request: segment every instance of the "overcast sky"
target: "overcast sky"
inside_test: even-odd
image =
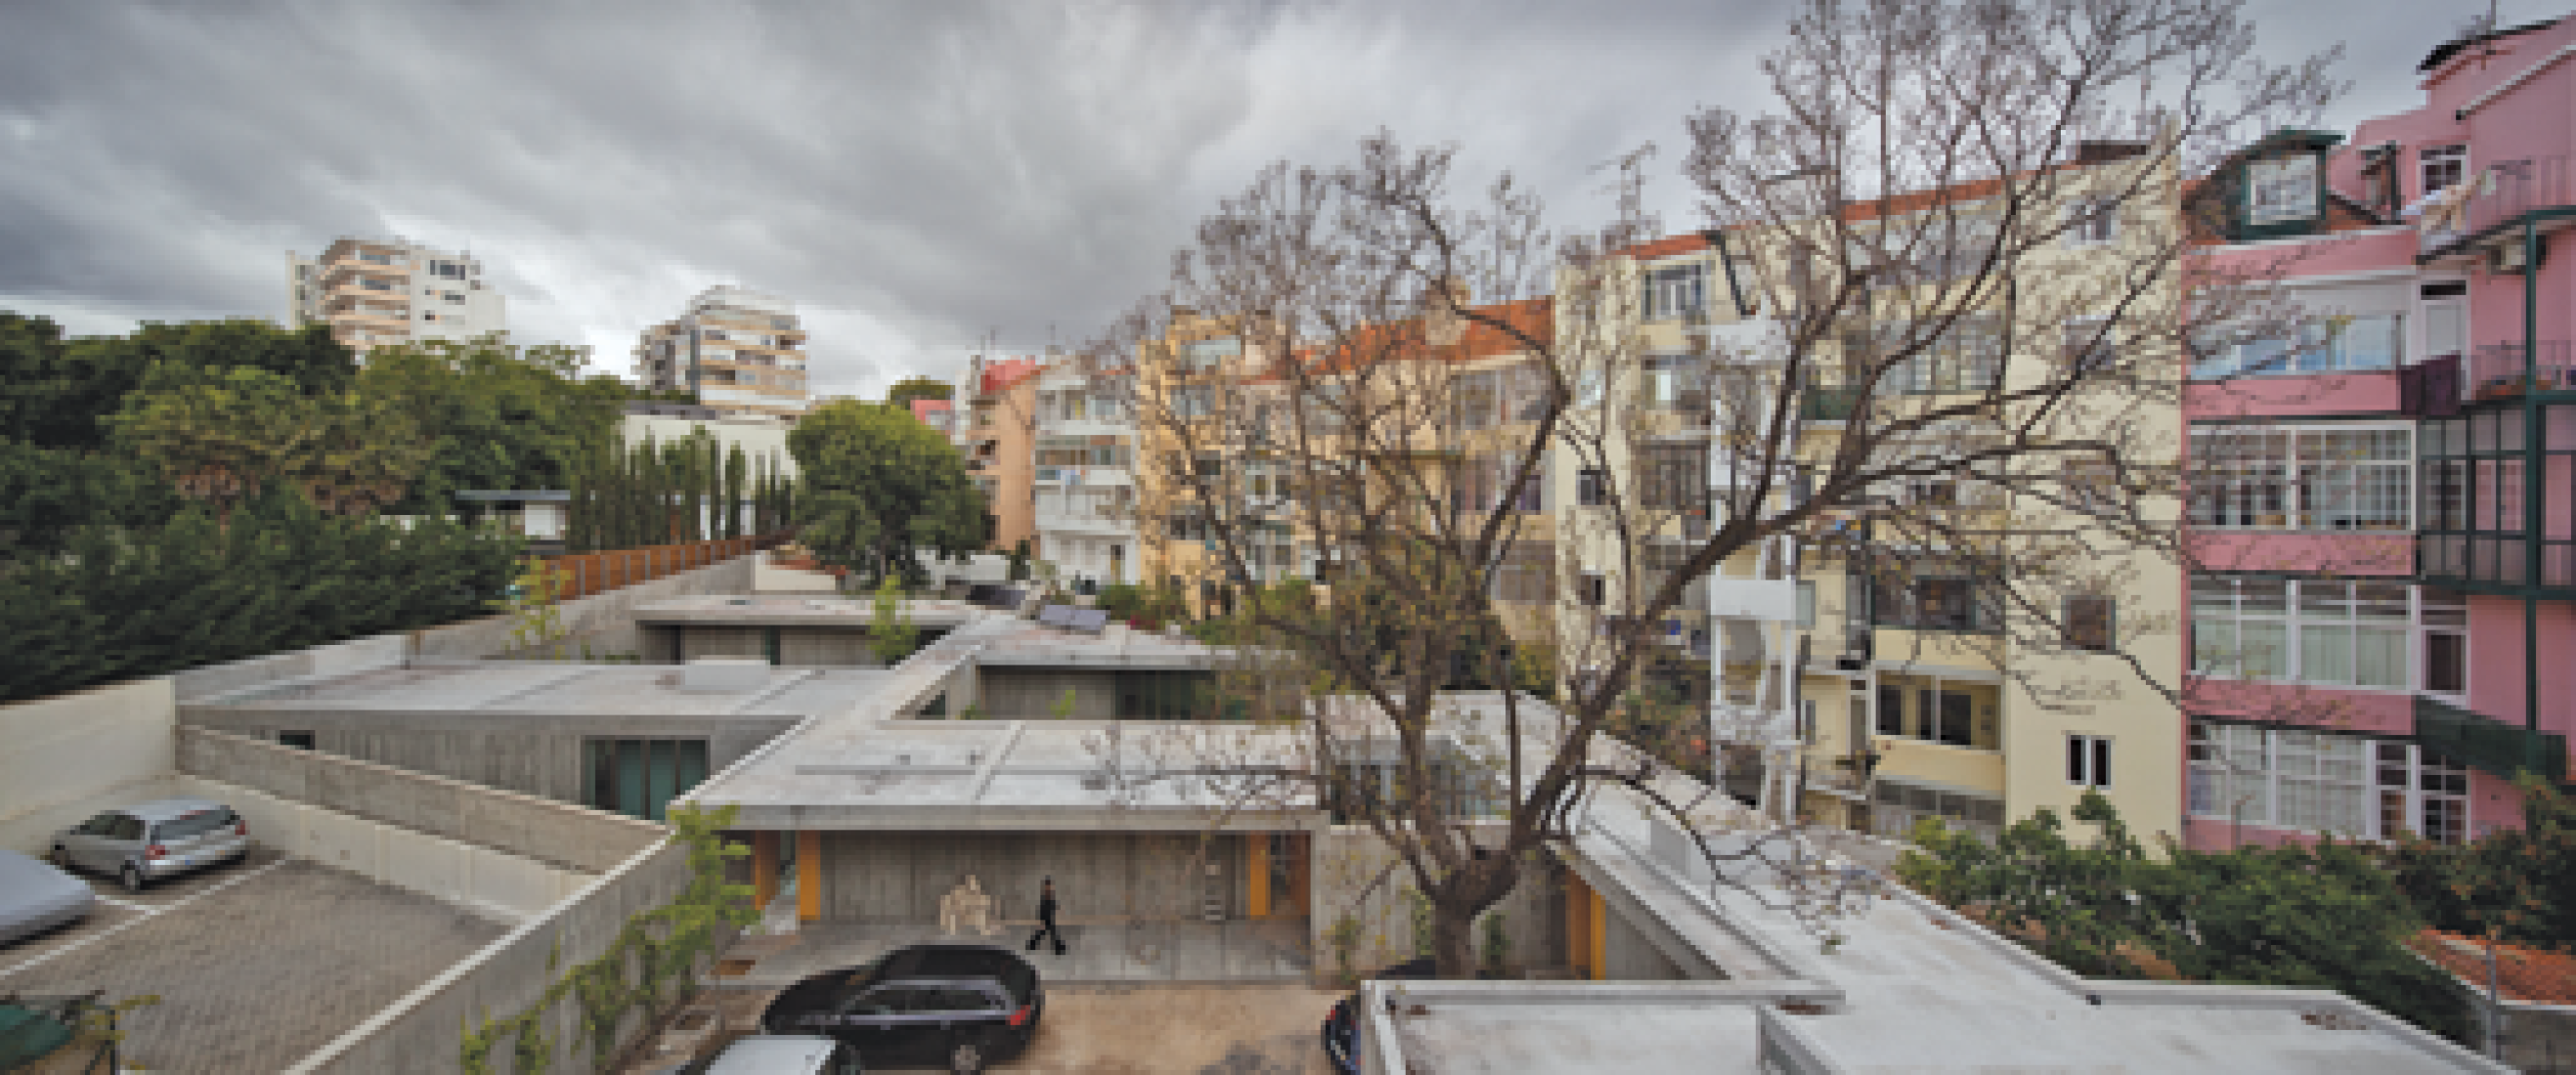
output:
[[[1078,341],[1163,279],[1172,252],[1202,213],[1271,160],[1336,161],[1380,126],[1407,140],[1457,142],[1470,168],[1510,167],[1545,193],[1558,219],[1596,219],[1607,207],[1592,167],[1643,141],[1661,145],[1652,197],[1670,228],[1696,226],[1678,177],[1683,117],[1699,104],[1763,105],[1755,60],[1780,40],[1789,2],[1200,4],[888,3],[130,3],[28,0],[0,7],[0,308],[51,315],[77,333],[128,331],[137,321],[285,315],[287,250],[313,253],[339,235],[396,236],[473,251],[506,297],[516,339],[592,345],[596,365],[624,375],[637,333],[710,284],[737,284],[788,296],[806,317],[817,393],[870,395],[916,371],[948,379],[988,332],[1010,351]],[[2343,41],[2353,93],[2325,118],[2335,128],[2417,103],[2413,64],[2487,0],[2254,0],[2265,53],[2280,61]],[[2506,23],[2558,15],[2565,0],[2507,0]]]

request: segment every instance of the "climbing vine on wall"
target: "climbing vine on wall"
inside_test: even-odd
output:
[[[750,887],[725,882],[726,860],[749,854],[743,845],[723,842],[720,832],[733,823],[738,810],[730,805],[715,811],[675,806],[668,815],[677,839],[687,846],[691,879],[686,889],[669,904],[632,915],[606,952],[556,978],[533,1004],[516,1014],[496,1021],[487,1014],[479,1025],[464,1028],[459,1065],[467,1075],[494,1075],[493,1049],[509,1042],[514,1075],[538,1075],[553,1068],[557,1042],[544,1032],[543,1017],[568,994],[575,998],[581,1010],[581,1045],[602,1065],[614,1055],[616,1029],[628,1013],[641,1010],[649,1019],[681,994],[680,987],[700,956],[711,954],[726,929],[749,925],[758,915],[749,907]],[[547,967],[552,973],[560,962],[560,939]]]

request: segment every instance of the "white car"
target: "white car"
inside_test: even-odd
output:
[[[227,806],[202,799],[172,798],[101,812],[81,825],[55,835],[50,854],[56,864],[116,876],[129,891],[139,891],[147,884],[163,877],[241,858],[251,847],[246,821]]]

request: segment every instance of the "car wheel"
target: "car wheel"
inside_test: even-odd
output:
[[[976,1043],[961,1043],[955,1047],[951,1057],[951,1071],[957,1075],[976,1075],[984,1069],[984,1059],[982,1047]]]
[[[119,875],[120,882],[127,891],[139,894],[144,888],[146,882],[143,874],[135,864],[127,863],[121,869]]]

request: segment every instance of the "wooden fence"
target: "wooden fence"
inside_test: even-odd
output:
[[[707,566],[778,545],[785,539],[784,533],[761,536],[562,555],[548,559],[549,564],[566,575],[559,600],[581,598]]]

